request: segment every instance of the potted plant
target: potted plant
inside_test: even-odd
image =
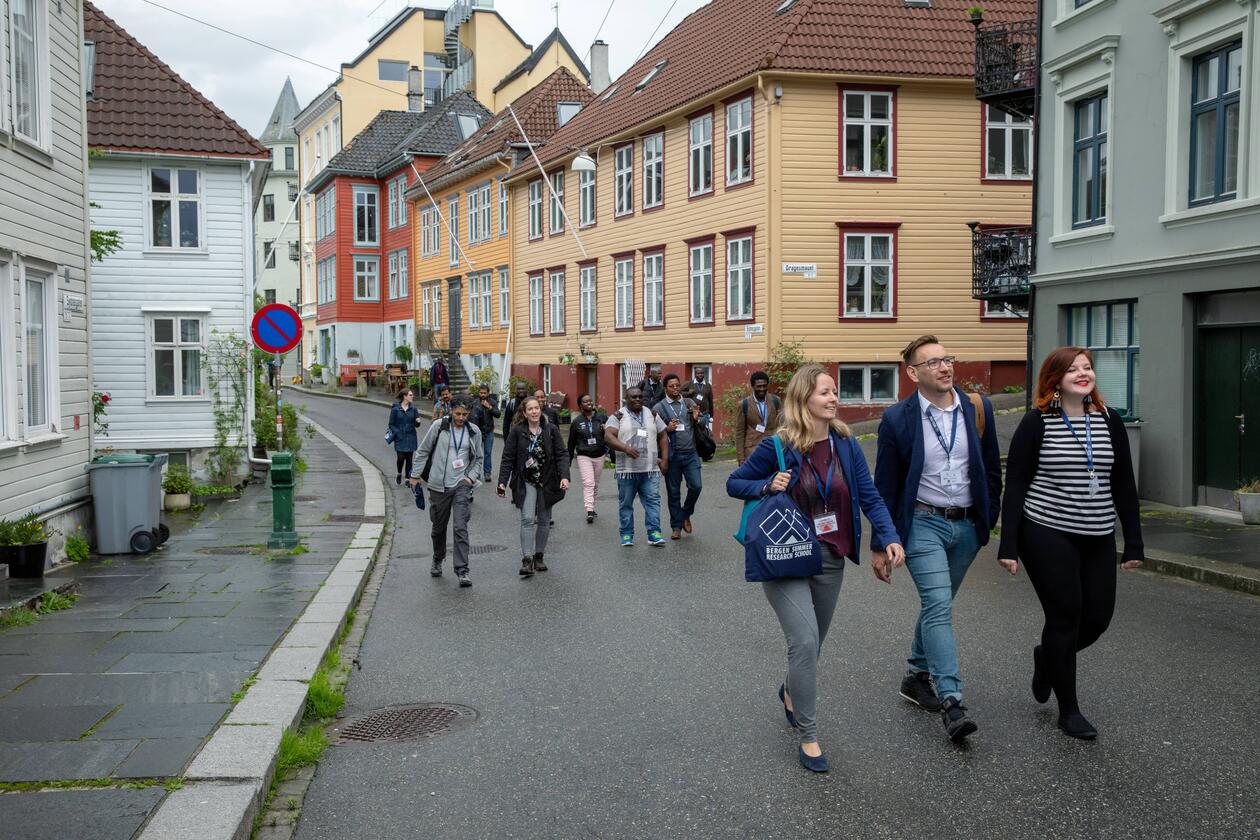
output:
[[[575,357],[573,353],[567,352],[561,355],[560,355],[558,360],[561,365],[567,365],[571,366],[575,364]]]
[[[39,578],[43,576],[46,560],[48,538],[56,531],[43,522],[32,512],[14,521],[0,519],[0,561],[8,564],[9,576],[13,578]]]
[[[179,466],[170,466],[162,482],[162,486],[165,494],[164,499],[164,509],[169,511],[186,510],[191,506],[191,493],[194,486],[190,475],[186,468]]]
[[[396,360],[403,365],[404,369],[408,369],[413,359],[413,351],[408,345],[400,345],[394,349],[393,354]]]
[[[968,16],[971,22],[978,24],[981,22],[983,15],[983,9],[977,5],[973,5],[968,8],[967,11]]]
[[[347,358],[353,360],[357,360],[360,356],[358,349],[347,349],[346,354]]]
[[[322,365],[317,362],[311,365],[309,371],[312,383],[315,384],[322,384],[323,380],[323,375],[324,369]]]
[[[1243,520],[1245,524],[1260,525],[1260,479],[1253,479],[1240,485],[1236,491]]]

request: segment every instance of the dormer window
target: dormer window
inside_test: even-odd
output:
[[[477,131],[479,127],[480,121],[476,115],[462,114],[456,114],[455,118],[460,136],[460,140],[465,140]]]
[[[656,64],[641,81],[637,84],[635,89],[636,93],[644,89],[659,73],[667,65],[667,60],[663,59]]]
[[[557,105],[557,111],[558,125],[562,127],[580,111],[581,107],[581,103],[571,102],[559,102]]]

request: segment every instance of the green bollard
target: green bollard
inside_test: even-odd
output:
[[[272,455],[272,463],[270,472],[273,496],[273,529],[268,542],[268,548],[290,548],[299,545],[299,539],[294,529],[294,477],[293,454],[285,452],[277,452]]]

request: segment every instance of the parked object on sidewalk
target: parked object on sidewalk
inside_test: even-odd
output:
[[[39,578],[43,576],[46,562],[48,537],[52,534],[50,528],[32,512],[14,521],[0,519],[0,561],[8,565],[9,578]]]
[[[164,493],[163,508],[168,511],[187,510],[191,505],[191,495],[193,484],[191,477],[185,468],[178,466],[173,466],[168,469],[165,477],[162,481],[162,489]]]
[[[160,521],[162,494],[162,468],[167,462],[167,455],[114,454],[95,458],[87,467],[91,480],[99,554],[149,553],[166,540],[170,532]]]
[[[1260,479],[1255,479],[1240,486],[1236,492],[1243,521],[1247,524],[1260,525]]]

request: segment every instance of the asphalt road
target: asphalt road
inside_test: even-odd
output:
[[[422,743],[333,746],[319,766],[297,829],[302,840],[329,838],[929,838],[1239,838],[1260,838],[1260,731],[1252,712],[1260,647],[1260,600],[1140,572],[1122,572],[1116,615],[1109,632],[1079,660],[1081,707],[1102,733],[1095,744],[1078,743],[1057,732],[1053,704],[1039,706],[1028,691],[1032,648],[1040,629],[1040,608],[1025,576],[1012,579],[996,566],[992,545],[981,553],[956,601],[955,622],[968,706],[981,729],[966,748],[949,744],[938,718],[907,704],[896,694],[918,604],[913,584],[903,571],[889,588],[852,564],[819,667],[820,739],[834,770],[818,777],[802,769],[775,693],[785,668],[785,644],[759,587],[742,581],[742,552],[731,539],[740,507],[723,490],[730,464],[705,467],[705,487],[693,537],[652,550],[640,536],[632,549],[616,547],[615,481],[606,473],[596,525],[586,526],[577,488],[557,509],[546,574],[519,580],[516,511],[486,488],[476,493],[471,544],[506,548],[472,557],[473,589],[460,591],[452,575],[429,579],[428,521],[399,487],[393,555],[348,694],[349,715],[394,704],[455,703],[478,710],[475,725]],[[364,451],[392,478],[393,451],[382,443],[385,409],[303,394],[304,413]]]

